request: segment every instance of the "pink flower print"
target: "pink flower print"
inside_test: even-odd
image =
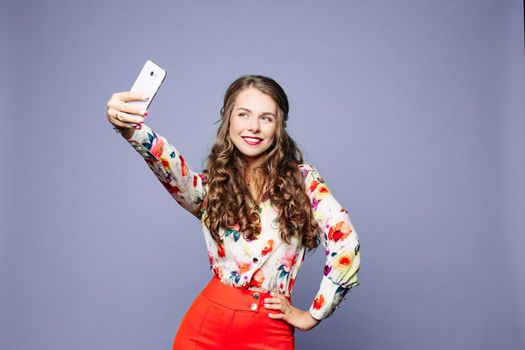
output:
[[[164,144],[161,138],[157,137],[152,140],[152,144],[150,150],[150,151],[157,159],[160,158],[163,152],[164,148]]]
[[[334,226],[336,227],[330,227],[330,229],[328,233],[328,239],[337,242],[337,241],[346,239],[352,232],[352,228],[351,227],[345,220],[339,222]]]
[[[278,269],[280,271],[279,278],[283,278],[289,274],[291,269],[295,264],[298,254],[295,253],[294,249],[288,249],[285,254],[281,259],[281,264]]]

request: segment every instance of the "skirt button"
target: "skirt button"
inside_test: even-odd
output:
[[[255,299],[259,299],[259,293],[255,292],[253,295],[254,300]]]
[[[256,311],[257,309],[257,305],[258,304],[255,303],[251,304],[251,309],[252,311]]]

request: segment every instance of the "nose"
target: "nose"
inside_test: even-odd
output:
[[[259,126],[260,128],[259,122],[259,118],[255,117],[251,117],[248,126],[248,130],[252,131],[253,132],[259,131]]]

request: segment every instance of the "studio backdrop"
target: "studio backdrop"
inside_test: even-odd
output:
[[[192,170],[201,171],[213,144],[224,93],[229,84],[243,74],[262,74],[273,78],[286,90],[290,103],[288,130],[303,152],[306,162],[316,165],[336,199],[347,209],[361,241],[360,285],[351,291],[339,309],[310,332],[296,331],[296,349],[430,349],[523,349],[525,324],[524,223],[525,201],[525,85],[522,0],[221,1],[69,1],[3,0],[0,5],[1,46],[0,113],[1,122],[0,349],[169,349],[184,313],[211,276],[200,223],[172,199],[137,153],[111,127],[105,118],[106,104],[114,92],[128,90],[147,58],[167,69],[167,77],[149,109],[146,123],[178,149]],[[309,307],[322,279],[325,255],[322,247],[307,256],[294,288],[294,304],[305,311]]]

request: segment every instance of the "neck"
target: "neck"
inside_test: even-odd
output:
[[[247,159],[247,163],[245,169],[245,174],[247,178],[250,178],[255,177],[261,175],[257,173],[259,173],[263,164],[264,160],[262,157],[260,157],[256,159]]]

